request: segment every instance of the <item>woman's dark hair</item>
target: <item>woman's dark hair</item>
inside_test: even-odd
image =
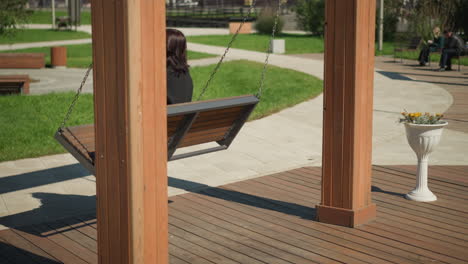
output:
[[[167,67],[170,67],[174,72],[179,73],[187,73],[189,66],[187,63],[187,51],[186,53],[187,47],[186,40],[184,34],[178,30],[174,29],[166,29],[167,53]]]

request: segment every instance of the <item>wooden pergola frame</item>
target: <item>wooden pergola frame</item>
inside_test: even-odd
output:
[[[96,154],[98,236],[99,263],[168,263],[168,233],[166,91],[165,2],[150,0],[102,0],[92,2]],[[318,208],[318,221],[353,227],[367,222],[375,218],[375,205],[371,203],[370,186],[371,174],[373,70],[374,60],[375,0],[326,0],[326,26],[323,159],[322,201]]]

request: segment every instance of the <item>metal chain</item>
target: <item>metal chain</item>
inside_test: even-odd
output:
[[[69,107],[67,112],[59,128],[59,130],[62,130],[65,126],[66,122],[68,121],[75,106],[78,99],[87,80],[91,70],[93,69],[93,64],[91,63],[88,68],[82,81],[80,86],[77,91],[74,98],[73,98],[72,102]]]
[[[259,100],[260,99],[262,95],[266,73],[267,68],[270,54],[272,53],[272,43],[275,36],[279,19],[281,7],[282,5],[282,0],[278,0],[278,6],[277,10],[274,24],[271,37],[270,38],[269,44],[268,48],[267,53],[263,67],[261,76],[259,88],[256,96]]]
[[[197,101],[200,100],[205,93],[215,75],[218,71],[227,54],[231,47],[233,43],[236,39],[241,29],[245,23],[246,21],[251,15],[256,3],[256,0],[252,0],[247,15],[243,17],[243,19],[240,24],[229,43],[228,44],[226,49],[215,67],[200,94],[197,99]]]

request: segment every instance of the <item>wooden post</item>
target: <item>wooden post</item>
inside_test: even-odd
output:
[[[67,64],[67,48],[62,46],[62,47],[56,46],[58,47],[51,47],[51,66],[54,68],[65,68]]]
[[[376,207],[371,200],[372,139],[373,93],[375,22],[376,0],[327,0],[326,5],[325,69],[324,112],[323,139],[322,199],[321,204],[317,206],[317,215],[320,222],[352,227],[365,223],[376,217]]]
[[[143,0],[102,0],[93,2],[92,10],[95,116],[98,244],[99,264],[142,263],[160,264],[168,262],[168,219],[167,196],[167,145],[165,29],[165,1]]]

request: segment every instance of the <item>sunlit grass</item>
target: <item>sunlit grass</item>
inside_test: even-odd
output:
[[[62,119],[74,95],[73,92],[26,96],[20,95],[0,96],[0,161],[14,160],[24,158],[61,153],[66,151],[52,138]],[[322,81],[309,75],[291,70],[271,66],[268,71],[262,99],[252,115],[251,120],[265,116],[309,99],[321,93],[322,89]],[[247,94],[253,94],[257,92],[262,64],[245,61],[232,61],[224,64],[216,76],[203,99],[219,98]],[[79,100],[68,124],[72,126],[81,124],[92,123],[94,114],[93,105],[93,95],[84,93]],[[191,74],[194,81],[194,98],[198,96],[214,65],[191,68]]]

